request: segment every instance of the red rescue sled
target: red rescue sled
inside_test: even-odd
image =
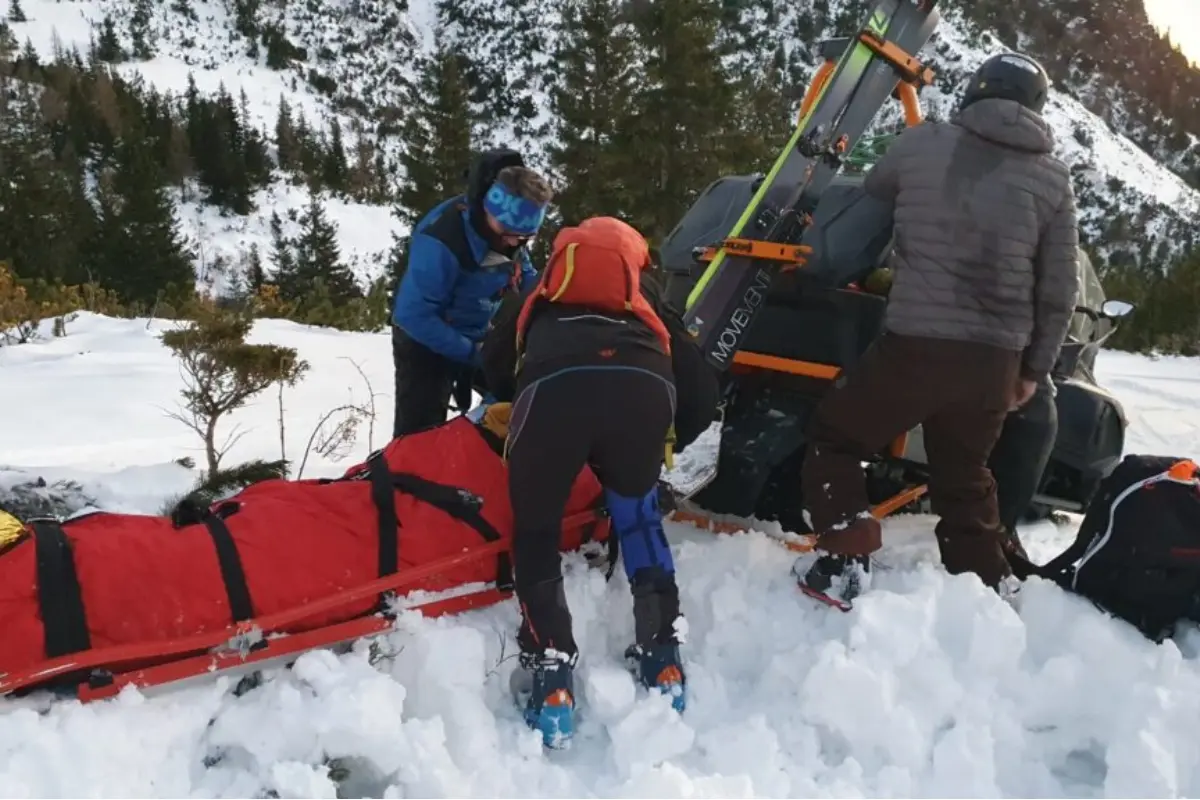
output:
[[[26,524],[26,534],[0,553],[0,695],[38,688],[65,689],[84,701],[114,695],[126,684],[147,687],[290,656],[389,630],[400,608],[415,608],[430,617],[497,603],[511,595],[510,544],[512,521],[499,439],[461,416],[440,426],[399,438],[339,479],[262,481],[209,508],[171,518],[98,512],[64,521],[36,520]],[[563,523],[561,546],[565,551],[609,539],[600,483],[586,468],[576,480]],[[432,597],[397,599],[413,592],[441,593]]]

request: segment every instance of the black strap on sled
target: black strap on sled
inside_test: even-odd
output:
[[[254,618],[253,604],[242,562],[234,539],[224,519],[237,512],[239,505],[234,501],[225,502],[215,511],[191,497],[182,500],[173,508],[170,516],[173,526],[177,529],[199,524],[204,524],[212,540],[227,598],[233,623],[238,623]]]
[[[379,453],[368,459],[368,477],[372,486],[372,498],[377,510],[379,538],[379,577],[394,574],[398,569],[398,537],[396,533],[399,523],[395,505],[394,491],[401,491],[442,511],[453,518],[470,525],[486,542],[499,541],[503,536],[481,513],[482,499],[458,487],[437,483],[410,473],[391,473]],[[512,591],[513,585],[511,558],[506,551],[497,556],[497,587],[503,591]]]
[[[212,513],[206,513],[202,519],[213,541],[233,621],[237,623],[254,618],[253,606],[244,570],[236,544],[228,527],[222,518]]]
[[[55,520],[36,520],[29,523],[35,544],[38,598],[44,633],[44,647],[47,658],[54,658],[86,650],[91,647],[81,589],[76,572],[71,544],[61,525]]]

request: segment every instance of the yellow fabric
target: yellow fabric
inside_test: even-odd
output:
[[[567,290],[573,277],[575,270],[575,254],[578,244],[572,243],[566,247],[566,273],[559,288],[550,299],[551,302],[556,302]]]
[[[664,465],[668,471],[673,470],[674,454],[673,450],[674,446],[677,441],[677,436],[672,423],[668,431],[664,447]]]
[[[501,439],[507,439],[511,415],[511,403],[493,403],[486,409],[481,420],[481,426]]]
[[[24,525],[14,516],[3,511],[0,511],[0,548],[6,547],[13,544],[20,540],[25,533]]]

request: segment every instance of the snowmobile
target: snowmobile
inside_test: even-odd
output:
[[[892,244],[891,209],[864,193],[862,176],[840,172],[829,177],[816,198],[797,189],[774,191],[777,196],[801,197],[808,224],[789,240],[751,241],[730,236],[745,208],[761,196],[766,174],[724,176],[709,185],[659,247],[669,300],[676,308],[695,309],[698,282],[712,279],[712,265],[723,248],[743,255],[742,271],[770,271],[769,279],[737,286],[743,303],[729,314],[729,329],[742,322],[736,346],[709,345],[709,362],[721,371],[725,389],[717,463],[675,499],[674,518],[718,530],[742,530],[753,520],[778,522],[793,549],[806,550],[812,545],[799,483],[807,423],[821,397],[840,371],[853,365],[882,331],[889,273],[884,265]],[[1127,421],[1120,402],[1094,379],[1094,362],[1099,349],[1132,305],[1106,297],[1088,256],[1079,251],[1079,303],[1053,374],[1059,423],[1052,455],[1027,516],[1044,517],[1056,510],[1082,512],[1100,483],[1122,459]],[[927,464],[919,425],[893,442],[866,465],[868,490],[878,518],[900,511],[927,511]],[[819,44],[824,61],[802,102],[801,115],[806,115],[852,40],[844,37]],[[899,80],[891,97],[901,102],[905,127],[922,123],[917,96],[920,81]],[[793,265],[781,245],[791,246]]]

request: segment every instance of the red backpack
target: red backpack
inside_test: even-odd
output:
[[[538,303],[547,302],[578,305],[613,314],[632,313],[652,330],[660,342],[665,353],[670,354],[670,338],[666,327],[640,291],[640,272],[651,264],[648,244],[634,228],[614,217],[591,217],[577,226],[563,229],[555,239],[551,256],[536,287],[522,307],[517,323],[517,347],[519,352],[533,310]]]

